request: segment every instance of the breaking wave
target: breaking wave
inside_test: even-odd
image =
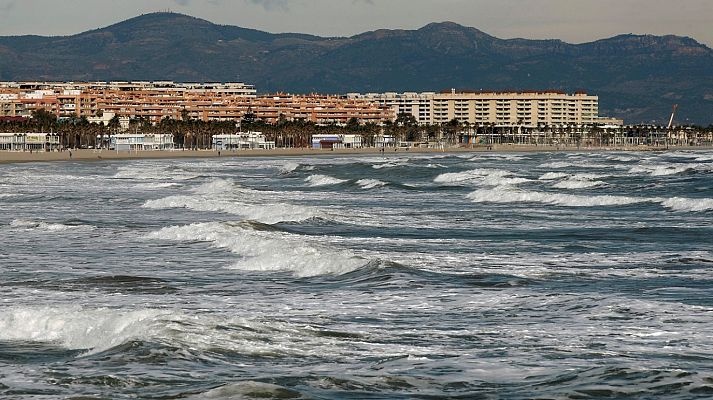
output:
[[[208,222],[182,226],[167,227],[152,233],[148,236],[155,239],[178,241],[199,241],[208,242],[217,247],[226,249],[239,256],[239,260],[231,268],[249,271],[290,271],[299,277],[307,277],[330,274],[339,275],[353,271],[366,265],[369,261],[358,257],[345,250],[339,250],[317,243],[313,243],[305,237],[286,233],[266,230],[256,230],[248,225],[237,223]]]
[[[84,229],[90,229],[94,227],[87,225],[70,225],[59,223],[50,223],[42,221],[38,221],[21,219],[13,219],[9,225],[14,228],[24,229],[31,230],[38,230],[52,232],[60,232],[69,230]]]
[[[490,186],[509,185],[514,185],[531,181],[521,177],[514,177],[512,172],[503,170],[493,169],[474,169],[461,172],[441,174],[434,178],[435,183],[461,184],[464,183],[473,183]]]
[[[695,166],[689,164],[685,165],[667,164],[660,164],[656,165],[638,165],[631,168],[628,172],[635,174],[647,174],[653,176],[667,176],[682,173],[695,168]]]
[[[334,185],[346,182],[346,180],[336,178],[325,175],[321,175],[317,174],[318,175],[312,175],[306,178],[304,182],[307,182],[310,187],[316,187],[323,186]]]
[[[606,195],[588,196],[556,193],[516,190],[509,188],[497,187],[499,188],[477,190],[467,195],[470,200],[477,203],[540,203],[560,206],[575,207],[589,207],[604,206],[623,205],[648,202],[652,202],[652,199],[635,197]]]
[[[360,186],[364,189],[372,189],[378,187],[382,187],[387,185],[387,183],[376,179],[361,179],[357,181],[356,180],[356,184]]]
[[[713,209],[713,199],[707,198],[697,199],[674,197],[662,201],[662,205],[675,211],[700,212],[708,211]]]
[[[177,195],[146,201],[141,207],[151,209],[185,208],[197,211],[214,212],[221,212],[240,216],[247,219],[269,224],[281,222],[298,222],[323,215],[318,210],[312,207],[282,203],[274,203],[265,201],[270,192],[262,192],[239,186],[230,181],[222,179],[216,179],[192,189],[193,195]]]
[[[569,175],[565,173],[555,172],[548,172],[537,179],[542,180],[554,180],[564,178],[569,176]]]
[[[71,307],[14,307],[0,310],[0,340],[11,341],[28,341],[52,343],[69,349],[101,351],[117,346],[130,340],[153,336],[151,332],[161,327],[157,323],[160,316],[168,314],[164,311],[152,310],[122,311],[103,308],[87,309],[77,306]]]

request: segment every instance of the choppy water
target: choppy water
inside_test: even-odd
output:
[[[378,157],[235,159],[0,165],[0,398],[100,398],[375,398],[653,398],[672,399],[711,398],[713,389],[713,152],[662,153],[390,155]]]

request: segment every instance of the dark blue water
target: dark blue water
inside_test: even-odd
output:
[[[373,399],[439,398],[579,399],[608,397],[678,399],[713,398],[713,152],[675,152],[667,153],[555,153],[424,155],[151,161],[0,165],[0,399],[334,398]]]

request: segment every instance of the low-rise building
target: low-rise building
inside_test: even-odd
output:
[[[55,151],[61,149],[60,137],[58,134],[52,133],[0,133],[0,150],[13,151]]]
[[[212,148],[215,150],[231,150],[254,149],[262,149],[267,150],[275,148],[275,142],[266,140],[265,135],[260,132],[239,132],[241,133],[213,135],[212,140]]]
[[[147,134],[139,133],[124,133],[112,135],[110,139],[110,149],[120,151],[138,151],[161,150],[172,150],[174,147],[174,134],[157,134],[151,133]]]

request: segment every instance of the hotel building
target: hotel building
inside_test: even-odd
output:
[[[361,123],[371,123],[380,124],[387,120],[392,120],[396,117],[390,108],[380,106],[372,101],[348,98],[343,96],[274,94],[258,96],[254,87],[243,83],[176,83],[168,82],[92,82],[87,83],[9,82],[0,83],[0,117],[29,117],[34,110],[43,109],[60,117],[95,117],[102,113],[112,113],[121,118],[140,118],[156,123],[165,118],[180,119],[184,117],[206,121],[240,120],[248,113],[254,113],[256,118],[273,124],[281,119],[310,121],[319,124],[344,124],[354,117]]]

